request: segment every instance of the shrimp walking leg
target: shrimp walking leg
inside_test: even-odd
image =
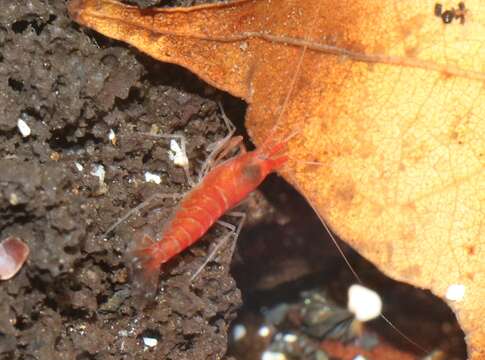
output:
[[[247,216],[244,212],[234,211],[230,211],[227,215],[234,217],[236,217],[240,219],[234,235],[235,240],[233,241],[231,249],[231,254],[234,254],[236,245],[237,244],[237,240],[244,224]]]
[[[214,160],[214,162],[213,166],[217,166],[233,149],[238,148],[239,150],[238,149],[239,154],[243,154],[246,153],[246,149],[243,143],[242,144],[243,138],[242,136],[235,136],[228,141],[226,145],[222,148],[217,156]]]
[[[235,126],[232,123],[225,113],[221,104],[217,103],[221,112],[222,118],[226,127],[228,132],[224,138],[211,144],[207,149],[211,152],[203,164],[201,170],[199,174],[199,181],[204,178],[207,174],[217,163],[221,158],[220,154],[223,152],[225,156],[230,150],[234,148],[233,141],[233,136],[236,130]],[[225,149],[230,149],[224,152]],[[239,143],[242,141],[242,136],[241,139]]]
[[[127,212],[108,228],[100,237],[105,239],[114,229],[133,215],[138,212],[142,209],[147,206],[154,200],[158,198],[159,200],[168,199],[174,199],[172,200],[180,199],[184,194],[172,193],[155,193],[139,204],[135,207],[131,209]]]
[[[190,280],[194,281],[195,279],[205,267],[209,262],[213,260],[223,245],[225,245],[228,239],[233,236],[234,240],[231,246],[230,252],[231,256],[234,252],[236,243],[243,226],[246,218],[246,213],[233,211],[227,214],[227,215],[240,218],[239,222],[237,226],[221,220],[218,220],[216,223],[227,228],[229,232],[219,239],[215,246],[202,264],[191,277]]]

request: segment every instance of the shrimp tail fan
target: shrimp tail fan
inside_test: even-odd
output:
[[[159,286],[160,264],[156,257],[157,249],[157,242],[154,237],[144,232],[139,232],[135,234],[133,244],[128,251],[128,264],[129,264],[132,286],[133,295],[142,299],[148,300],[153,299],[157,292]]]

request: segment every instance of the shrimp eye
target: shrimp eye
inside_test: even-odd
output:
[[[256,181],[260,180],[262,176],[260,164],[248,164],[242,168],[242,173],[244,177],[250,181]]]

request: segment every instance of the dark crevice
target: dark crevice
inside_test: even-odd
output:
[[[348,287],[357,282],[322,227],[321,223],[300,195],[280,178],[272,177],[261,187],[265,196],[278,211],[283,211],[292,220],[285,225],[278,225],[271,222],[245,228],[238,241],[238,253],[244,261],[234,264],[232,272],[237,283],[242,292],[244,305],[239,314],[239,319],[232,324],[259,317],[262,322],[264,310],[278,305],[295,303],[304,291],[324,290],[332,300],[342,308],[346,308]],[[379,293],[384,303],[384,313],[399,330],[428,350],[442,349],[457,358],[465,358],[465,349],[464,336],[452,311],[443,301],[429,292],[389,279],[375,267],[343,243],[339,242],[350,262],[365,284]],[[377,319],[368,326],[384,340],[395,348],[419,354],[419,350],[391,328],[385,321]],[[299,265],[307,274],[285,282],[286,268],[297,272]],[[281,277],[281,282],[275,282],[272,286],[265,282],[266,278],[273,280]],[[301,238],[299,247],[295,238]],[[301,331],[301,328],[293,328],[292,331]],[[237,359],[246,360],[246,356]]]
[[[32,25],[37,35],[40,35],[46,26],[52,24],[57,18],[57,16],[53,14],[50,14],[48,20],[43,22],[37,21],[35,21]]]
[[[195,335],[185,335],[184,338],[184,343],[178,348],[183,351],[190,351],[194,346]]]
[[[91,142],[95,145],[101,144],[104,141],[95,137],[91,132],[87,131],[85,135],[81,137],[77,137],[75,133],[78,128],[77,124],[72,125],[67,123],[64,128],[56,130],[51,130],[51,136],[49,142],[50,148],[58,152],[70,150],[75,150],[84,148],[87,143]]]
[[[15,91],[20,92],[24,89],[24,85],[22,81],[14,79],[15,78],[9,78],[8,81],[8,85]]]
[[[43,21],[39,18],[35,18],[31,20],[27,20],[25,19],[14,22],[11,27],[15,33],[20,34],[26,31],[30,26],[34,30],[37,35],[40,35],[46,26],[53,23],[57,19],[57,15],[51,14],[47,21]]]
[[[30,23],[26,20],[21,20],[14,22],[11,27],[14,32],[18,34],[18,33],[22,33],[26,30]]]
[[[133,103],[142,103],[143,101],[143,96],[140,92],[140,89],[139,89],[135,87],[131,87],[129,90],[128,95],[125,99],[122,99],[118,97],[115,97],[114,102],[114,108],[115,108],[122,112],[128,110],[129,110]]]
[[[63,249],[65,253],[70,255],[74,255],[78,253],[80,249],[79,250],[79,246],[65,246]]]
[[[30,107],[28,107],[23,110],[22,109],[22,114],[23,113],[36,119],[37,120],[42,120],[42,116],[39,112],[39,111],[34,108]]]
[[[90,354],[89,352],[85,351],[81,352],[83,353],[77,355],[75,359],[76,360],[95,360],[95,356]]]

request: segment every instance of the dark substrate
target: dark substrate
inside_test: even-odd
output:
[[[200,265],[223,230],[214,229],[198,244],[165,267],[159,295],[147,304],[134,295],[127,267],[127,249],[132,242],[133,231],[148,224],[160,224],[177,203],[171,201],[155,204],[145,216],[134,216],[105,238],[100,235],[123,214],[156,192],[181,193],[189,189],[182,170],[168,158],[168,140],[155,140],[141,134],[157,128],[164,134],[184,134],[187,139],[188,153],[194,176],[207,155],[207,147],[226,134],[217,102],[221,100],[230,117],[243,119],[243,104],[220,93],[179,67],[158,63],[124,45],[104,38],[71,22],[67,15],[65,2],[60,0],[16,0],[1,2],[0,26],[0,237],[15,235],[25,239],[32,252],[24,268],[14,279],[0,283],[0,359],[174,359],[217,359],[225,356],[228,340],[228,329],[241,304],[241,294],[229,272],[231,261],[230,246],[205,268],[193,284],[188,279]],[[315,219],[307,212],[296,212],[294,202],[306,206],[284,184],[251,196],[246,206],[250,215],[243,238],[244,246],[236,257],[234,272],[247,297],[262,289],[266,291],[310,273],[328,271],[339,273],[332,264],[339,260]],[[19,118],[28,124],[32,134],[23,138],[17,127]],[[145,182],[145,171],[161,175],[161,185]],[[180,1],[163,2],[167,5],[191,5],[202,1]],[[143,337],[158,339],[155,347],[144,346]],[[105,171],[104,181],[92,174],[102,167]],[[141,6],[152,5],[161,1],[139,0]],[[116,134],[116,139],[108,138],[111,130]]]

